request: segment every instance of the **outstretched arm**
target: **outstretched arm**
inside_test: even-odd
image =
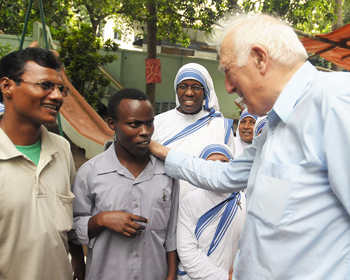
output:
[[[149,146],[149,149],[152,154],[160,159],[164,161],[168,153],[171,149],[164,146],[160,144],[153,140],[152,140]]]
[[[245,188],[255,155],[256,149],[256,145],[253,145],[245,149],[245,153],[240,157],[227,163],[208,161],[199,158],[195,158],[191,155],[167,148],[152,140],[149,148],[151,153],[162,160],[165,160],[166,174],[172,178],[185,180],[198,187],[215,192],[231,192],[238,191]]]

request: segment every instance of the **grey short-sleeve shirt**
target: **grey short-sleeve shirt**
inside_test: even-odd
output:
[[[74,226],[78,238],[81,243],[88,246],[87,267],[87,279],[117,279],[121,280],[138,279],[166,279],[167,273],[166,252],[176,251],[176,229],[178,206],[178,182],[165,174],[164,163],[151,155],[149,163],[140,175],[136,178],[120,163],[115,153],[115,148],[112,144],[109,149],[85,163],[78,172],[73,187],[73,192],[76,197],[74,203]],[[128,238],[105,228],[97,237],[89,240],[88,235],[88,222],[90,217],[100,212],[117,210],[135,214],[149,219],[149,224],[145,224],[146,228],[143,234],[134,238]]]

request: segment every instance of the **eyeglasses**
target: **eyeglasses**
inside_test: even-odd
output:
[[[183,91],[185,91],[185,93],[188,89],[189,88],[192,90],[190,91],[197,92],[198,92],[204,89],[204,87],[202,86],[197,85],[193,85],[189,86],[185,84],[179,84],[181,85],[177,85],[177,89]]]
[[[57,85],[53,82],[48,80],[40,81],[42,82],[28,80],[22,79],[11,79],[13,80],[21,82],[32,83],[30,84],[39,85],[44,91],[49,92],[51,92],[57,87],[63,97],[66,97],[69,93],[70,91],[68,87],[64,85]]]

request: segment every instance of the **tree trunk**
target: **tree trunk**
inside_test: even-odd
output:
[[[333,31],[343,26],[342,8],[342,0],[335,0],[334,15],[335,13],[336,20],[333,24],[332,27],[332,31]],[[331,65],[331,69],[337,71],[341,71],[342,69],[341,67],[336,65],[332,63]]]
[[[157,43],[157,21],[156,6],[156,2],[153,0],[149,0],[147,7],[148,13],[149,15],[147,19],[147,58],[151,59],[155,59],[157,57],[156,53]],[[156,84],[154,83],[149,83],[151,84],[146,84],[146,93],[149,98],[151,102],[153,107],[155,108],[155,94]]]
[[[94,10],[92,6],[85,4],[85,6],[88,12],[90,20],[92,24],[92,27],[94,31],[95,37],[97,34],[98,27],[100,23],[99,24],[99,20],[95,20],[94,14]]]

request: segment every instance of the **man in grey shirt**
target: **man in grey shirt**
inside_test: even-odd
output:
[[[154,129],[153,123],[154,115],[152,106],[145,94],[135,89],[123,89],[111,97],[108,106],[108,126],[115,131],[116,141],[104,152],[85,163],[78,172],[73,187],[75,198],[73,209],[74,213],[74,227],[79,241],[88,247],[86,270],[86,279],[100,280],[109,279],[127,280],[132,279],[176,279],[177,266],[176,243],[176,228],[178,204],[178,182],[166,175],[163,162],[148,153],[148,148]]]

